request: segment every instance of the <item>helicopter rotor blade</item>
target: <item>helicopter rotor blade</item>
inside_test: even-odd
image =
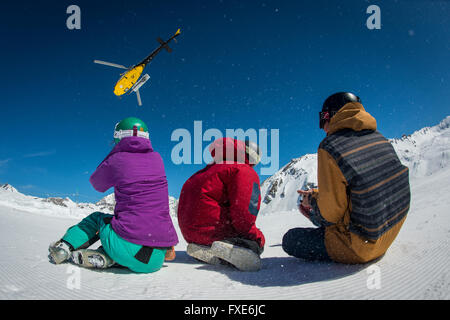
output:
[[[141,97],[139,91],[139,89],[135,91],[137,97],[138,105],[141,106],[142,106],[142,102]]]
[[[117,64],[104,61],[98,60],[94,60],[94,63],[105,65],[118,68],[123,69],[128,69],[128,68],[122,65]]]

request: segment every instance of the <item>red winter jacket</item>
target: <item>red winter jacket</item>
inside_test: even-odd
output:
[[[215,241],[235,237],[240,237],[256,241],[262,248],[266,242],[264,236],[255,224],[260,205],[260,185],[258,175],[248,163],[248,158],[243,161],[239,161],[241,155],[245,154],[245,143],[229,138],[217,140],[209,148],[215,161],[196,173],[185,182],[181,191],[178,207],[178,220],[181,231],[187,243],[195,243],[205,245],[210,245]],[[235,156],[231,159],[226,156],[225,147],[230,147]]]

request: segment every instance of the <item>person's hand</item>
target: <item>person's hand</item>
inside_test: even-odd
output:
[[[312,209],[310,203],[310,197],[312,194],[313,190],[297,190],[298,193],[303,196],[300,204],[299,207],[300,212],[307,218],[310,219],[310,213]]]
[[[307,208],[311,208],[310,200],[311,194],[312,196],[313,190],[311,189],[309,190],[297,190],[298,193],[303,196],[302,199],[301,204],[302,206]]]

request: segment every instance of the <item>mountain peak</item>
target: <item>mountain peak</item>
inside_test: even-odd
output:
[[[18,190],[16,189],[11,185],[7,183],[6,183],[2,185],[0,185],[0,189],[3,190],[10,192],[18,193]]]
[[[101,208],[105,208],[111,210],[109,211],[114,212],[115,204],[116,204],[114,192],[104,197],[99,201],[95,204]]]
[[[431,175],[450,165],[450,116],[446,116],[438,125],[423,128],[409,135],[404,136],[400,139],[391,139],[391,142],[395,149],[402,163],[410,168],[410,177],[416,178]]]
[[[444,130],[450,128],[450,116],[448,116],[442,120],[439,125],[438,124],[439,129]]]

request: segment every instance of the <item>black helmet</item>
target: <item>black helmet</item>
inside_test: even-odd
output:
[[[319,124],[320,128],[322,129],[326,121],[331,119],[344,105],[350,102],[357,102],[361,103],[360,98],[354,94],[349,92],[338,92],[328,97],[325,101],[323,105],[322,110],[319,114],[320,123]]]

